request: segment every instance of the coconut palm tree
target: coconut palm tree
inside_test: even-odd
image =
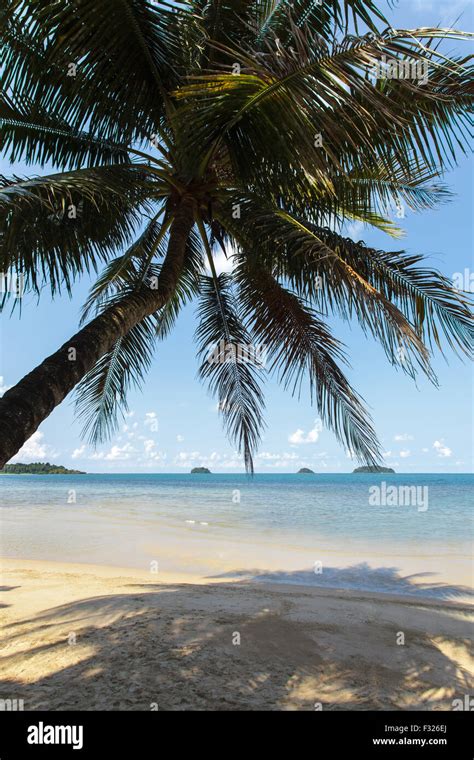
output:
[[[439,178],[466,149],[473,77],[467,58],[444,55],[443,40],[468,37],[462,32],[433,28],[394,30],[370,0],[187,0],[177,4],[151,0],[5,0],[1,14],[2,39],[0,129],[2,152],[8,159],[42,166],[42,176],[1,178],[0,193],[0,271],[22,277],[27,292],[70,293],[81,274],[96,274],[79,331],[0,399],[0,466],[7,462],[73,388],[89,441],[102,442],[115,430],[131,384],[141,386],[157,340],[167,336],[184,304],[198,299],[197,333],[200,374],[217,398],[226,429],[251,471],[263,421],[262,380],[269,371],[294,393],[306,379],[322,420],[358,460],[368,463],[380,462],[380,447],[368,413],[343,372],[345,351],[327,324],[332,314],[358,320],[366,333],[381,342],[390,362],[413,376],[420,370],[435,380],[430,364],[431,351],[446,344],[459,353],[470,353],[472,332],[469,302],[441,274],[422,265],[422,255],[378,250],[347,237],[345,224],[356,221],[399,236],[394,209],[424,210],[446,200],[450,194]],[[240,360],[234,346],[265,346],[268,364]],[[217,251],[232,258],[231,273],[218,275],[215,264]],[[4,306],[21,302],[4,293]]]

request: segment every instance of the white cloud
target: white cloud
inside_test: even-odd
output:
[[[304,437],[304,433],[303,429],[297,429],[295,432],[289,435],[288,440],[291,444],[298,445],[305,442]]]
[[[414,440],[414,438],[411,434],[405,433],[401,433],[403,434],[398,434],[394,436],[394,441],[398,442],[402,442]]]
[[[180,435],[179,433],[176,437],[177,442],[183,442],[184,440],[184,436]]]
[[[202,463],[209,460],[209,456],[202,455],[199,451],[193,451],[189,452],[182,451],[177,454],[174,461],[180,465],[186,466],[191,464]],[[213,460],[216,461],[216,455]]]
[[[126,418],[130,418],[134,416],[135,415],[135,411],[131,411],[127,412],[124,412],[124,417]]]
[[[131,425],[125,424],[122,427],[122,432],[126,434],[129,439],[134,438],[136,434],[132,431],[135,431],[138,427],[138,423],[136,422]],[[158,423],[156,420],[156,424],[153,428],[154,430],[158,428]],[[119,441],[120,437],[119,435],[118,439]]]
[[[405,450],[401,450],[398,455],[402,458],[407,458],[411,455],[411,451],[406,449]]]
[[[148,467],[158,461],[162,461],[166,459],[166,454],[158,450],[156,442],[151,438],[144,436],[134,436],[136,445],[129,442],[119,445],[123,436],[117,436],[114,443],[109,450],[92,451],[84,444],[74,450],[71,456],[74,460],[81,458],[94,461],[121,462],[129,462],[133,461],[134,465]],[[143,449],[139,448],[138,440],[142,441]],[[128,432],[128,438],[134,435]]]
[[[204,455],[197,451],[180,451],[174,459],[174,464],[183,469],[190,468],[197,466],[205,466],[213,470],[227,471],[233,469],[243,469],[243,457],[236,452],[229,455],[219,453],[215,451],[209,454]],[[269,468],[284,468],[293,469],[300,466],[307,466],[306,462],[302,463],[295,452],[285,452],[279,453],[266,451],[262,451],[254,456],[256,467]]]
[[[420,450],[424,453],[428,453],[429,451],[429,449],[425,447]]]
[[[150,428],[151,430],[156,431],[158,430],[158,420],[156,412],[146,412],[144,422],[145,426]],[[135,422],[134,426],[137,424]]]
[[[294,452],[288,453],[289,452],[278,453],[262,452],[257,454],[256,458],[265,461],[282,461],[280,460],[290,461],[298,459],[298,455]]]
[[[156,442],[152,439],[147,439],[143,442],[145,457],[148,460],[157,461],[161,461],[166,459],[166,454],[157,450],[156,448],[157,446]]]
[[[197,451],[180,451],[174,459],[174,462],[177,466],[185,468],[189,467],[198,466],[214,467],[218,466],[220,469],[238,467],[241,465],[241,459],[235,455],[230,457],[225,458],[215,451],[210,454],[204,455]]]
[[[47,458],[51,458],[57,456],[58,452],[57,452],[44,442],[44,434],[37,430],[26,442],[11,461],[14,462],[29,462],[43,460]]]
[[[234,255],[235,257],[235,251],[232,245],[226,245],[226,254],[219,248],[213,255],[213,260],[217,275],[225,272],[227,273],[233,271],[235,262]],[[206,270],[208,275],[212,274],[207,263],[206,264]]]
[[[452,450],[444,444],[444,439],[439,439],[441,440],[437,440],[433,443],[433,447],[437,452],[438,457],[443,458],[448,458],[452,456]]]
[[[126,443],[125,445],[121,447],[116,445],[112,446],[108,452],[98,452],[91,455],[89,459],[103,459],[109,461],[120,461],[129,460],[132,455],[136,451],[130,443]]]
[[[295,469],[301,466],[308,466],[308,462],[301,462],[299,455],[294,452],[274,452],[262,451],[255,456],[256,466],[260,465],[264,468],[279,469]]]
[[[294,445],[298,445],[308,443],[313,443],[317,442],[320,432],[322,428],[322,424],[320,419],[316,419],[313,427],[306,435],[304,430],[298,429],[293,433],[289,435],[288,440],[290,444]]]
[[[7,386],[9,385],[4,384],[4,377],[2,376],[0,376],[0,397],[2,397],[5,392],[12,386]]]

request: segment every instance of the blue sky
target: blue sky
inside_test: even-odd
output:
[[[243,465],[223,433],[215,402],[198,381],[193,334],[196,324],[194,306],[185,310],[170,337],[156,348],[155,359],[143,392],[131,392],[129,398],[131,414],[111,441],[95,450],[81,441],[80,423],[74,420],[72,396],[53,412],[13,461],[52,461],[92,472],[185,472],[195,465],[207,465],[214,471],[243,472]],[[472,368],[449,353],[447,362],[438,355],[433,362],[440,383],[437,389],[421,376],[416,384],[388,364],[381,348],[362,334],[357,324],[347,325],[334,318],[330,323],[336,335],[346,344],[351,363],[349,377],[368,404],[386,454],[386,463],[400,472],[472,472]],[[407,234],[402,241],[394,241],[381,233],[358,227],[351,229],[356,238],[385,249],[404,249],[425,254],[429,263],[450,277],[467,273],[466,286],[474,289],[472,246],[472,163],[465,159],[444,179],[455,194],[451,202],[436,210],[417,215],[408,213],[401,223]],[[348,472],[356,466],[329,430],[319,430],[317,409],[311,408],[307,392],[297,401],[281,389],[270,377],[266,385],[266,428],[256,463],[257,472],[292,472],[305,465],[319,472]],[[24,297],[22,317],[2,318],[0,350],[0,393],[17,381],[77,331],[78,316],[90,283],[84,280],[75,286],[72,298],[42,299],[39,305],[33,296]],[[472,16],[468,0],[402,0],[387,14],[394,26],[405,28],[441,24],[450,26],[461,12],[466,11],[457,28],[472,29]],[[31,167],[10,166],[4,161],[0,163],[1,173],[32,173]]]

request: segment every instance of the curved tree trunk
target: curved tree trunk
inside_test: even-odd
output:
[[[146,316],[163,307],[173,294],[183,267],[187,240],[194,223],[194,203],[191,197],[183,197],[170,229],[168,249],[160,274],[157,289],[151,289],[143,286],[139,292],[128,296],[99,315],[72,337],[57,351],[46,359],[0,398],[0,469],[13,457],[38,427],[104,354],[110,350],[115,342]]]

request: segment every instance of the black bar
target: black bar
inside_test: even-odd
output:
[[[472,716],[466,711],[438,712],[419,711],[407,712],[344,712],[338,711],[290,712],[92,712],[0,712],[0,760],[21,760],[26,757],[86,758],[99,756],[136,759],[149,756],[171,755],[209,750],[223,758],[253,754],[260,748],[267,758],[271,752],[293,756],[303,752],[311,758],[353,757],[396,758],[448,758],[458,760],[472,760]],[[54,744],[45,743],[51,738],[73,742]],[[42,744],[28,743],[28,737],[32,740],[43,740]],[[373,740],[391,740],[391,744],[378,742]],[[55,726],[66,728],[56,734]]]

